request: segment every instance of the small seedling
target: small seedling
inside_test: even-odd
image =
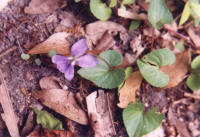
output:
[[[21,56],[22,59],[27,61],[28,60],[30,59],[30,55],[28,54],[22,53]]]
[[[39,58],[37,58],[36,57],[35,62],[39,67],[41,64],[41,62]]]
[[[51,50],[48,54],[49,57],[51,57],[55,55],[56,53],[56,51],[55,50]]]

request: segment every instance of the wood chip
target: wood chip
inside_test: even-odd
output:
[[[18,120],[19,120],[17,116],[15,114],[11,100],[4,78],[2,71],[0,69],[0,79],[2,83],[0,86],[0,100],[4,113],[2,114],[1,115],[6,124],[7,127],[11,136],[14,137],[20,137],[18,127]]]
[[[115,135],[115,131],[114,126],[112,122],[112,117],[110,109],[109,111],[108,101],[106,95],[103,90],[99,90],[99,92],[96,91],[92,93],[88,96],[87,95],[86,102],[87,102],[88,114],[90,119],[91,125],[95,133],[95,137],[109,137],[113,135]]]
[[[142,13],[140,14],[137,13],[132,11],[129,11],[123,8],[119,8],[118,11],[118,16],[130,19],[139,20],[147,20],[147,15]]]

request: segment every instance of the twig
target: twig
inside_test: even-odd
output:
[[[175,36],[184,40],[189,44],[193,47],[191,48],[198,49],[190,39],[182,34],[168,28],[167,27],[163,27],[164,29],[170,32]]]
[[[195,95],[190,93],[184,93],[184,96],[187,97],[194,98],[195,99],[199,99],[200,101],[200,96],[199,95]]]
[[[1,58],[16,50],[18,48],[15,46],[11,48],[0,54],[0,58]]]
[[[110,101],[108,96],[110,95],[107,93],[106,92],[106,97],[108,104],[108,109],[111,120],[113,128],[114,134],[115,135],[116,135],[116,131],[115,128],[112,114],[110,106]]]

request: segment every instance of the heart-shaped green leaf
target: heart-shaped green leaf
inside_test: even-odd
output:
[[[170,12],[166,5],[165,0],[151,0],[150,5],[148,12],[148,20],[150,21],[154,28],[159,29],[161,29],[162,28],[164,24],[171,24],[173,20],[172,14]]]
[[[111,8],[107,7],[106,3],[104,3],[100,0],[90,0],[90,9],[93,15],[97,18],[103,21],[104,21],[110,18],[110,17],[112,13],[112,12]]]
[[[122,55],[119,53],[113,50],[109,50],[102,52],[99,56],[104,59],[108,62],[110,66],[117,66],[121,64],[123,59]]]
[[[110,89],[115,88],[124,81],[125,75],[124,71],[123,69],[117,68],[113,70],[105,69],[105,66],[99,65],[95,67],[90,69],[82,68],[78,71],[78,74],[82,76],[82,77],[91,81],[97,85],[98,86],[104,88],[108,88]]]
[[[186,84],[187,82],[187,85],[191,90],[196,91],[200,89],[200,76],[193,74],[191,74],[187,79]]]
[[[30,55],[28,54],[22,53],[21,56],[22,59],[25,60],[29,60],[30,59]]]
[[[170,65],[174,63],[176,59],[175,54],[174,56],[173,52],[168,49],[167,49],[163,48],[165,49],[159,49],[149,53],[143,57],[143,61],[145,61],[145,62],[159,66]]]
[[[196,57],[195,57],[192,62],[191,65],[191,67],[195,72],[200,74],[200,55]]]
[[[137,60],[137,64],[141,73],[145,80],[151,84],[153,86],[161,88],[167,85],[169,81],[169,79],[168,75],[167,75],[164,73],[160,71],[158,66],[153,66],[147,63],[142,62],[141,60]]]
[[[145,112],[144,111],[144,107],[142,103],[138,102],[134,103],[133,105],[133,103],[129,104],[128,107],[123,110],[123,119],[126,129],[128,133],[129,137],[140,137],[152,131],[158,127],[161,123],[164,118],[164,115],[156,113],[156,108],[149,110],[151,111]]]
[[[50,114],[46,111],[42,111],[34,109],[34,111],[37,115],[37,120],[36,118],[37,124],[41,124],[43,128],[46,128],[51,130],[55,129],[60,130],[64,129],[63,128],[62,122],[54,117],[54,116]]]
[[[90,68],[81,68],[78,72],[78,74],[82,76],[82,77],[91,81],[97,85],[98,86],[103,88],[107,88],[112,89],[110,88],[115,88],[123,82],[125,78],[125,73],[123,69],[119,68],[113,69],[108,67],[112,66],[116,66],[121,64],[122,60],[122,56],[117,52],[112,50],[108,50],[108,51],[103,52],[98,56],[100,56],[99,63],[96,67]]]

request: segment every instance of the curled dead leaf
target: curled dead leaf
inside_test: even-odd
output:
[[[139,20],[147,20],[147,15],[142,13],[140,14],[137,13],[133,11],[129,11],[123,8],[119,8],[118,11],[118,16],[130,19]]]
[[[176,62],[173,64],[169,66],[168,65],[163,67],[162,66],[160,70],[169,76],[170,81],[169,81],[168,85],[163,88],[169,88],[177,86],[185,77],[186,73],[187,74],[190,62],[190,53],[189,51],[185,51],[185,52],[177,54],[176,57]]]
[[[124,84],[122,88],[119,91],[119,99],[120,103],[119,101],[118,105],[120,108],[124,108],[128,106],[129,103],[134,102],[135,102],[135,99],[136,93],[140,88],[141,83],[143,78],[139,71],[135,71],[137,72],[134,72],[126,79]]]
[[[127,32],[125,28],[121,25],[117,23],[109,21],[98,21],[91,23],[86,26],[86,32],[87,36],[92,42],[92,43],[96,45],[97,43],[102,37],[107,30],[109,32],[107,33],[117,34],[119,32],[123,34],[126,34]]]
[[[35,92],[34,91],[32,95],[37,99],[39,99],[41,103],[66,117],[83,125],[87,125],[88,123],[88,121],[86,113],[80,108],[75,99],[75,98],[74,94],[68,91],[67,91],[60,89],[51,89],[49,90],[44,90]]]
[[[60,33],[56,33],[52,35],[45,41],[37,45],[29,51],[28,50],[28,54],[37,54],[48,53],[52,50],[56,51],[57,54],[60,54],[65,55],[70,53],[69,49],[70,43],[70,42],[65,39],[70,35],[68,33],[64,32],[58,32]]]
[[[36,14],[51,13],[55,11],[55,10],[64,6],[65,5],[66,5],[65,1],[59,0],[31,0],[31,2],[30,2],[28,7],[25,7],[25,13],[30,14]]]

